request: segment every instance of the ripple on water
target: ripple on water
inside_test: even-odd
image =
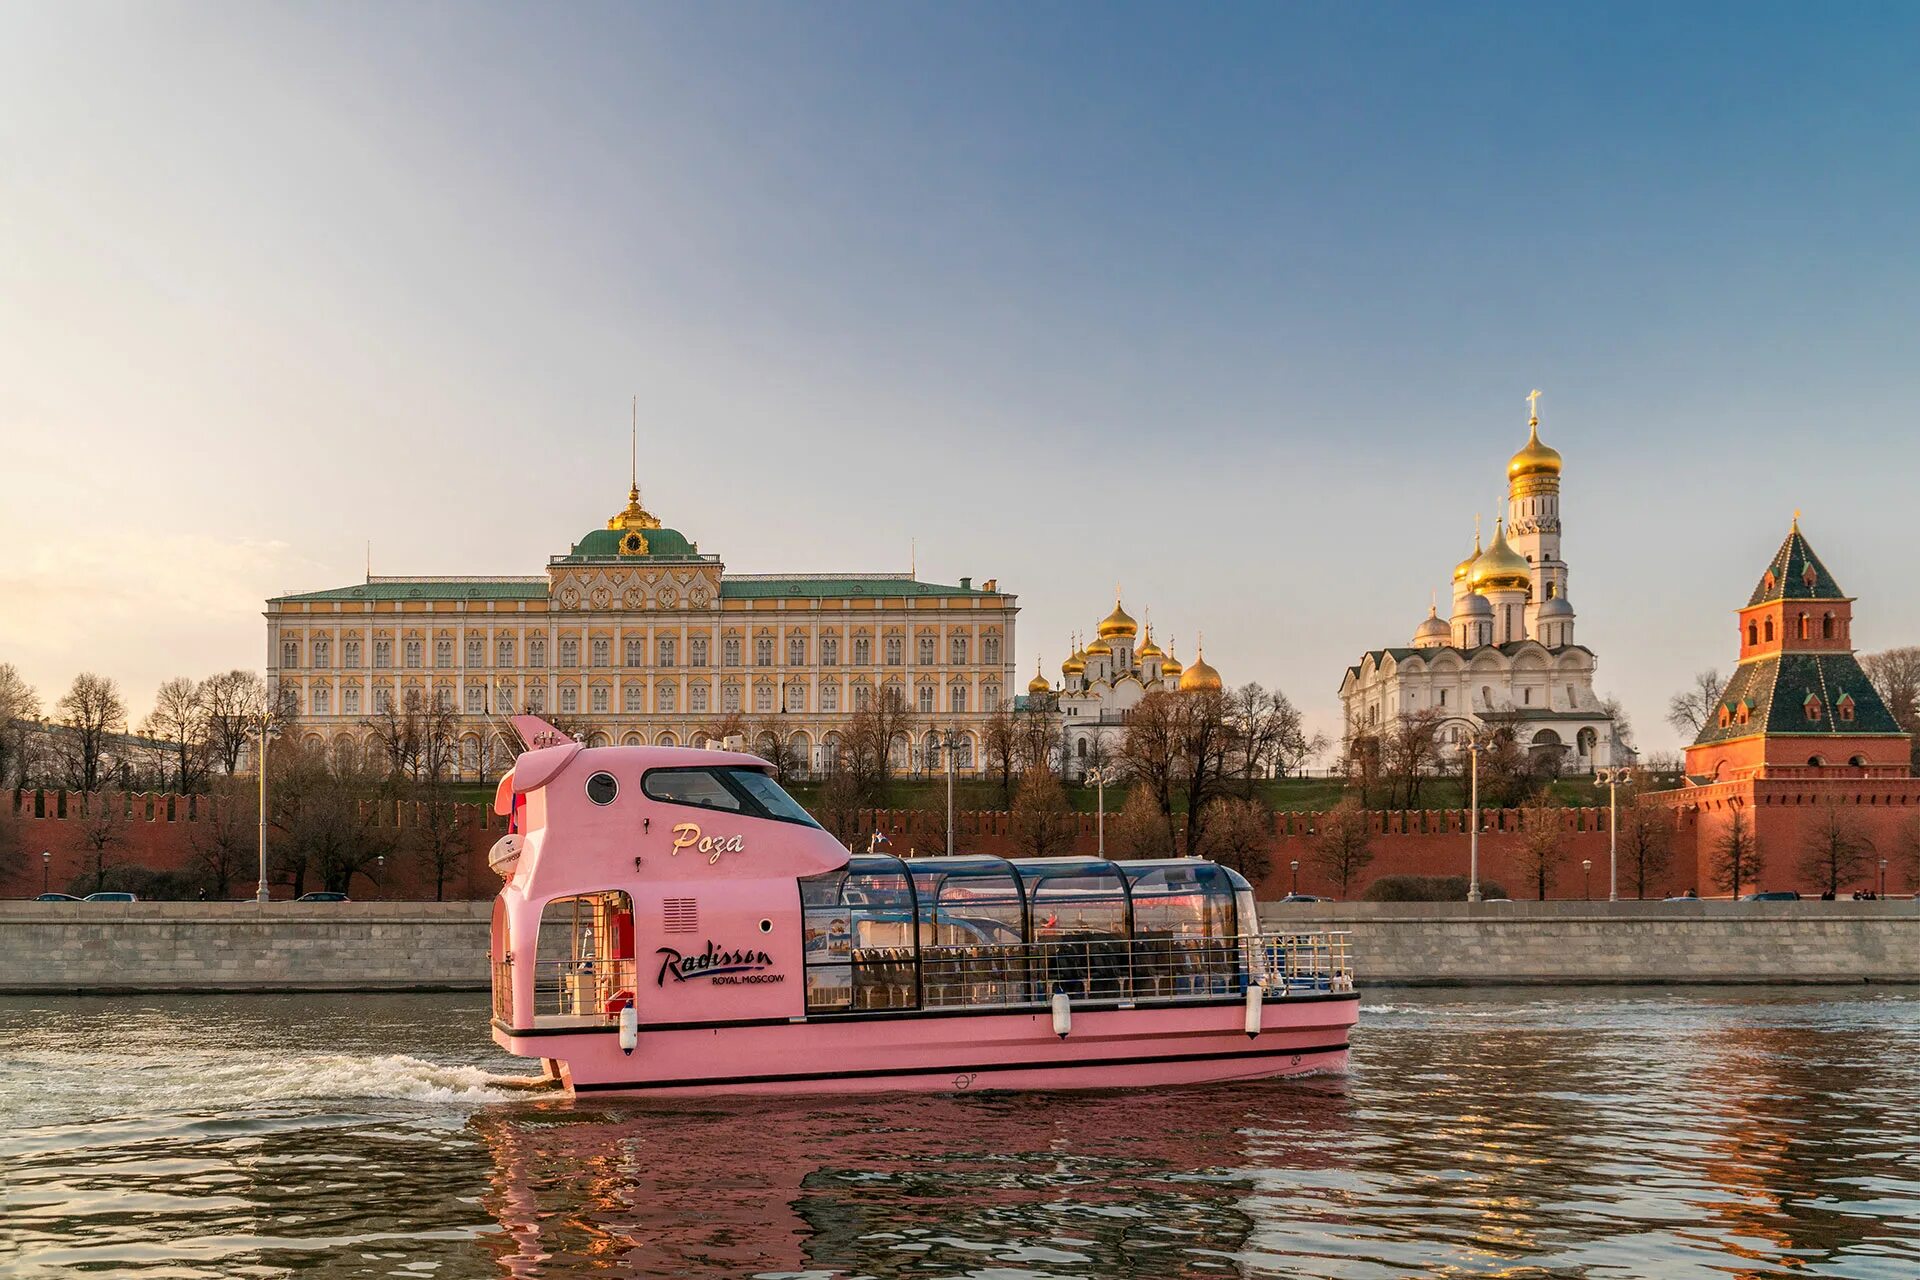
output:
[[[1350,1076],[1164,1093],[631,1104],[530,1097],[495,1086],[527,1065],[499,1055],[486,1040],[484,996],[0,1000],[0,1274],[580,1276],[1299,1276],[1914,1276],[1920,1270],[1920,1004],[1904,992],[1663,991],[1400,992],[1366,1004]]]

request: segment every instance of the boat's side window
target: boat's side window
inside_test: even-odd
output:
[[[914,896],[910,878],[902,872],[860,873],[839,871],[801,880],[809,1009],[814,1011],[907,1009],[915,1005]]]
[[[716,768],[667,768],[651,770],[642,778],[642,790],[649,798],[663,802],[743,813],[753,816],[818,827],[810,815],[780,787],[770,775],[752,768],[724,767]]]
[[[643,777],[643,790],[648,797],[657,801],[739,812],[744,808],[742,798],[712,771],[700,769],[652,770]]]

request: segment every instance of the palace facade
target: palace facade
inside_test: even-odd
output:
[[[1569,772],[1583,773],[1611,761],[1613,720],[1593,690],[1596,655],[1575,641],[1575,613],[1568,597],[1568,566],[1561,556],[1560,484],[1562,456],[1540,440],[1537,412],[1530,414],[1528,443],[1509,460],[1507,510],[1484,549],[1476,530],[1473,552],[1453,568],[1449,616],[1441,619],[1434,605],[1406,646],[1372,650],[1346,671],[1341,687],[1346,751],[1388,732],[1403,717],[1432,712],[1439,718],[1442,749],[1457,754],[1485,727],[1510,724],[1522,744],[1536,753],[1553,752]]]
[[[957,769],[980,770],[982,724],[1012,690],[1016,598],[992,581],[939,586],[902,574],[738,574],[644,509],[635,484],[624,509],[549,561],[543,575],[369,578],[360,584],[267,600],[268,682],[297,708],[289,736],[308,747],[362,758],[375,745],[374,720],[412,695],[455,716],[462,777],[492,777],[510,766],[517,744],[505,718],[522,711],[545,716],[594,744],[701,745],[725,732],[744,732],[750,746],[803,776],[829,769],[851,716],[880,699],[896,699],[915,714],[894,747],[894,765],[905,773],[932,769],[950,733]]]

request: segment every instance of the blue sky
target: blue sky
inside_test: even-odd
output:
[[[1908,7],[730,5],[680,6],[42,5],[0,3],[0,426],[14,481],[0,511],[0,655],[52,690],[85,665],[119,675],[137,705],[167,675],[262,661],[261,596],[357,579],[370,538],[376,573],[533,572],[622,500],[629,396],[640,395],[643,487],[654,510],[742,572],[904,569],[915,538],[923,577],[995,576],[1022,596],[1019,662],[1056,673],[1068,631],[1102,615],[1117,583],[1191,654],[1197,631],[1227,678],[1277,684],[1333,729],[1341,669],[1367,648],[1403,643],[1470,542],[1474,512],[1499,512],[1505,459],[1525,438],[1525,392],[1542,387],[1543,436],[1566,454],[1565,545],[1580,633],[1649,746],[1671,745],[1659,715],[1672,688],[1733,654],[1732,616],[1799,507],[1809,536],[1859,605],[1864,648],[1920,640],[1920,608],[1907,585],[1916,393],[1916,12]]]

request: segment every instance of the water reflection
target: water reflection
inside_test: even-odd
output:
[[[1161,1094],[1150,1107],[1124,1095],[880,1098],[835,1105],[749,1101],[700,1107],[602,1104],[587,1110],[556,1101],[526,1111],[477,1114],[471,1122],[495,1160],[487,1206],[505,1230],[489,1242],[507,1275],[853,1273],[954,1275],[1000,1267],[999,1275],[1165,1275],[1221,1268],[1247,1248],[1256,1226],[1247,1206],[1252,1145],[1301,1172],[1323,1170],[1351,1127],[1352,1108],[1343,1080]]]
[[[706,1103],[529,1097],[492,1088],[490,1073],[523,1071],[480,1038],[484,996],[314,998],[0,1002],[0,1275],[583,1277],[891,1276],[1048,1277],[1278,1276],[1911,1277],[1920,1274],[1920,1000],[1901,992],[1853,991],[1539,991],[1370,997],[1347,1077],[1144,1094],[917,1097]]]

